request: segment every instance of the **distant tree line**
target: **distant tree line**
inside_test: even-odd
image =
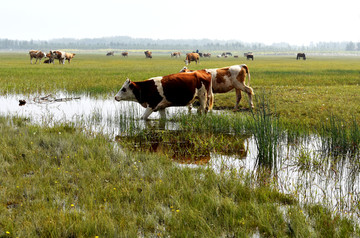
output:
[[[23,50],[38,49],[42,50],[53,49],[82,49],[86,50],[107,49],[127,49],[125,50],[138,49],[167,50],[193,50],[198,49],[201,51],[220,51],[224,50],[229,51],[284,51],[360,51],[360,42],[324,42],[312,43],[307,46],[303,46],[291,45],[287,43],[277,43],[269,45],[261,43],[246,43],[239,41],[232,40],[230,41],[203,39],[199,40],[192,39],[184,40],[157,40],[145,38],[133,38],[125,36],[118,36],[116,37],[92,38],[76,39],[68,38],[54,39],[46,41],[42,40],[30,40],[28,41],[20,40],[0,39],[0,50]]]

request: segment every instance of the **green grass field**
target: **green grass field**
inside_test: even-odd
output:
[[[217,173],[206,167],[180,167],[164,155],[132,152],[124,149],[112,138],[99,134],[94,134],[70,124],[60,124],[52,127],[33,125],[23,118],[0,118],[0,237],[248,237],[256,234],[262,237],[359,237],[360,231],[357,222],[333,212],[321,204],[300,204],[294,196],[282,194],[274,188],[268,171],[258,174],[255,180],[253,176],[230,169]],[[339,118],[344,124],[360,117],[359,99],[360,66],[358,57],[310,57],[305,61],[296,61],[294,56],[259,56],[253,61],[232,58],[222,59],[214,58],[202,60],[198,65],[191,63],[190,69],[214,68],[246,63],[251,71],[251,83],[256,95],[255,113],[260,110],[260,96],[265,96],[271,106],[269,114],[276,117],[287,130],[319,130],[327,118]],[[172,59],[168,56],[155,56],[150,60],[142,56],[124,58],[120,56],[108,57],[98,54],[77,54],[71,64],[59,65],[30,65],[28,54],[1,53],[0,58],[0,94],[28,93],[45,93],[67,91],[73,94],[87,93],[95,97],[113,97],[127,77],[135,81],[178,72],[185,65],[182,59]],[[178,119],[184,126],[185,133],[189,131],[206,146],[205,136],[197,138],[195,132],[202,130],[226,134],[225,128],[238,126],[240,131],[252,113],[247,111],[240,111],[224,116],[187,117]],[[215,107],[231,109],[235,104],[235,92],[215,96]],[[219,133],[210,144],[220,147],[217,143],[231,143]],[[248,107],[247,96],[243,95],[242,106]]]
[[[255,94],[266,93],[277,114],[290,125],[296,124],[306,127],[316,126],[318,122],[328,118],[331,114],[348,121],[354,116],[360,118],[360,96],[359,92],[360,76],[359,58],[355,57],[343,57],[339,56],[333,57],[311,56],[306,61],[298,60],[291,56],[259,56],[253,61],[246,61],[244,57],[239,59],[231,58],[220,58],[202,59],[200,64],[190,64],[189,69],[215,68],[246,63],[249,67],[251,74],[251,85],[254,89]],[[76,55],[72,64],[59,65],[56,61],[56,65],[30,65],[28,54],[0,54],[0,93],[20,93],[53,92],[64,90],[73,93],[86,93],[99,96],[112,97],[120,88],[127,77],[135,81],[143,80],[151,77],[177,73],[184,65],[183,59],[173,59],[166,55],[155,56],[151,60],[139,55],[126,58],[120,56],[108,57],[98,54],[94,55],[80,54]],[[232,108],[235,104],[235,92],[215,95],[215,107],[222,108]],[[242,106],[248,108],[247,95],[243,94]]]

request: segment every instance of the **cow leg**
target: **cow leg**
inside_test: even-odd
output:
[[[141,119],[146,120],[147,120],[147,119],[153,111],[152,108],[148,107],[147,107],[145,112],[141,118]]]
[[[32,57],[30,57],[30,62],[32,65]]]
[[[234,110],[235,111],[239,110],[238,109],[238,107],[242,97],[241,92],[241,90],[240,89],[236,89],[236,104]]]
[[[252,100],[253,90],[251,87],[249,87],[242,83],[238,82],[237,82],[235,86],[236,91],[237,90],[241,90],[247,93],[249,98],[249,106],[252,108],[254,108]],[[237,101],[236,108],[237,108],[238,103]],[[240,97],[239,101],[241,99]]]
[[[211,88],[209,94],[208,92],[207,103],[207,110],[210,111],[213,109],[214,97],[214,95]]]
[[[200,104],[200,105],[197,111],[197,113],[203,114],[202,113],[204,112],[205,114],[206,110],[206,107],[208,103],[208,94],[206,90],[204,84],[201,89],[200,88],[198,96]]]

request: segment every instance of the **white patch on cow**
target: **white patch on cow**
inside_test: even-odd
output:
[[[130,87],[131,82],[130,79],[127,79],[124,83],[122,87],[115,96],[115,100],[118,101],[124,100],[129,101],[137,101],[135,96],[131,88]]]
[[[165,96],[164,91],[161,80],[162,80],[163,77],[156,77],[154,78],[150,78],[155,81],[154,82],[157,88],[157,90],[161,97],[163,98],[156,107],[155,109],[154,107],[154,111],[160,110],[167,107],[171,105],[172,103],[167,100]]]

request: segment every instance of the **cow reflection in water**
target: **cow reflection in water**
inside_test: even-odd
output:
[[[157,129],[150,123],[150,127],[137,135],[121,136],[116,136],[116,140],[126,148],[137,151],[157,153],[168,156],[168,157],[177,162],[183,164],[192,164],[203,165],[209,162],[213,153],[223,155],[233,155],[242,158],[246,158],[248,150],[245,145],[245,141],[250,136],[244,136],[239,139],[239,135],[214,135],[207,133],[199,133],[189,136],[189,132],[185,131],[173,131]],[[217,137],[210,141],[217,141],[216,145],[209,144],[209,137]]]

